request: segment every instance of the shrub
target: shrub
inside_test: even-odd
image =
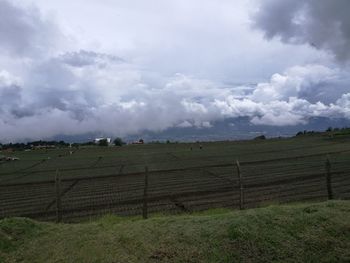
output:
[[[125,144],[122,140],[121,138],[117,137],[118,138],[114,139],[114,145],[117,146],[123,146],[121,145]]]

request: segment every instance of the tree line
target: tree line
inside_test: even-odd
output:
[[[58,141],[53,140],[49,141],[43,140],[33,141],[25,143],[10,143],[4,144],[0,143],[0,149],[7,150],[5,149],[23,150],[37,148],[41,147],[46,148],[60,148],[67,147],[72,146],[70,147],[91,146],[107,146],[109,145],[106,139],[102,139],[96,144],[95,142],[91,141],[79,143],[69,143],[62,140]],[[116,146],[122,146],[126,144],[121,138],[118,137],[114,139],[113,144]]]
[[[303,131],[299,131],[296,135],[296,136],[309,135],[321,134],[327,132],[325,133],[342,134],[350,134],[350,129],[349,127],[337,128],[329,127],[324,131],[312,131],[314,130],[309,131],[305,130]]]

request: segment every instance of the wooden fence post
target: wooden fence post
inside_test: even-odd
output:
[[[238,177],[239,191],[240,200],[239,205],[240,210],[243,210],[244,208],[244,192],[243,185],[242,181],[241,174],[240,164],[238,160],[236,160],[236,164]]]
[[[332,182],[331,177],[331,163],[329,157],[330,156],[327,156],[326,165],[326,181],[327,187],[328,199],[331,200],[333,199]]]
[[[59,171],[57,168],[55,175],[55,185],[56,203],[56,222],[58,223],[62,221],[62,211],[61,194],[61,183]]]
[[[148,217],[148,202],[147,204],[148,198],[148,168],[146,165],[145,170],[145,176],[144,181],[145,179],[144,186],[143,203],[143,219],[147,219]]]

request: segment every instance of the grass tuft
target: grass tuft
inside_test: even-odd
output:
[[[214,210],[189,215],[167,216],[158,215],[147,220],[143,220],[139,217],[127,218],[122,218],[111,215],[105,216],[98,220],[86,223],[76,224],[57,224],[40,223],[27,219],[20,218],[6,219],[0,221],[0,262],[7,262],[350,262],[350,201],[330,201],[322,203],[273,206],[242,211]]]

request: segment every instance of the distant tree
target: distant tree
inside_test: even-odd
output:
[[[121,146],[125,144],[122,140],[122,139],[118,137],[113,140],[115,141],[113,141],[115,146]]]
[[[150,144],[161,144],[164,143],[158,140],[154,140],[156,141],[151,141]]]
[[[107,139],[101,139],[98,143],[99,146],[108,146],[108,142]]]
[[[169,144],[171,143],[170,140],[166,140],[166,143]]]
[[[332,127],[328,127],[326,131],[327,132],[332,132],[333,130],[333,128]]]
[[[302,131],[299,131],[296,135],[296,136],[300,136],[304,134]]]
[[[266,138],[266,136],[265,135],[261,135],[256,137],[255,136],[254,140],[265,140]]]

